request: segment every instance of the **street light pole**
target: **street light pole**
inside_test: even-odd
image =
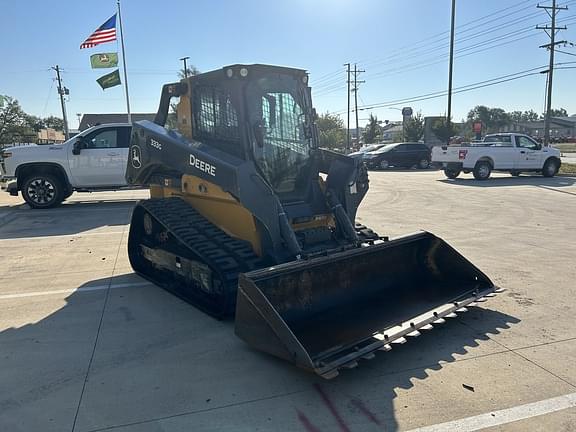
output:
[[[447,127],[447,145],[450,141],[451,129],[452,97],[453,75],[454,51],[455,27],[455,14],[456,0],[452,0],[451,11],[451,25],[450,42],[449,65],[448,90],[448,96],[447,119],[446,123]]]
[[[184,76],[186,80],[188,77],[188,75],[187,60],[191,57],[187,56],[179,59],[179,60],[183,62],[184,72]]]

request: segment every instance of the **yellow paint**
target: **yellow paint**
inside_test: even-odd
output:
[[[194,176],[184,175],[181,180],[182,184],[182,189],[179,195],[212,223],[217,226],[231,236],[244,240],[250,243],[255,253],[260,256],[262,255],[260,235],[259,235],[254,218],[250,212],[244,207],[231,195],[218,186]]]

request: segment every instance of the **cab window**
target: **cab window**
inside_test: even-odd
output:
[[[99,130],[92,133],[87,136],[85,141],[86,143],[86,148],[90,149],[113,148],[118,148],[118,134],[116,129],[105,129],[103,130]]]
[[[517,136],[519,137],[516,137],[517,146],[521,148],[523,148],[531,150],[535,150],[539,149],[539,145],[535,142],[527,137],[521,136]]]

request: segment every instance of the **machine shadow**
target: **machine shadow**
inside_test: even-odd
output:
[[[226,408],[230,396],[229,386],[236,388],[249,377],[251,383],[240,396],[246,401],[262,392],[284,392],[289,402],[282,395],[272,407],[281,411],[287,430],[317,431],[344,430],[398,430],[397,411],[394,404],[398,389],[411,389],[414,380],[424,380],[462,355],[475,356],[474,350],[484,341],[519,322],[518,318],[494,310],[472,307],[458,318],[451,319],[403,345],[395,346],[391,352],[379,352],[373,360],[361,360],[357,369],[342,371],[339,377],[329,381],[296,368],[289,363],[251,349],[235,336],[232,321],[217,321],[132,273],[87,282],[65,298],[65,305],[36,322],[0,332],[0,345],[3,353],[0,357],[0,381],[4,390],[0,396],[0,430],[32,430],[35,421],[50,421],[57,430],[68,429],[73,419],[70,408],[77,404],[106,295],[106,287],[111,287],[94,362],[91,367],[87,391],[90,396],[81,405],[79,426],[86,411],[102,419],[102,425],[83,425],[80,429],[102,428],[136,421],[147,423],[168,416],[179,416],[180,426],[188,413],[191,431],[196,421],[194,401],[198,396],[198,386],[208,386],[198,402],[205,404],[206,392],[214,401],[224,399],[221,406]],[[173,400],[175,390],[189,392],[188,396],[141,414],[141,407],[134,407],[133,396],[149,393],[150,384],[163,381],[162,389],[156,388],[153,396],[159,400]],[[111,404],[123,407],[121,416],[115,418],[104,408]],[[367,399],[366,394],[374,395],[378,396]],[[177,381],[166,382],[167,377]]]
[[[128,200],[109,200],[65,203],[56,208],[43,210],[31,209],[26,205],[14,210],[12,215],[8,222],[0,226],[0,239],[13,239],[69,235],[80,235],[84,232],[107,226],[124,226],[129,223],[132,210],[138,199]],[[66,223],[61,222],[66,219]]]
[[[480,187],[484,188],[519,186],[531,186],[557,188],[573,186],[576,182],[576,177],[564,176],[560,176],[548,178],[538,175],[521,175],[518,177],[493,177],[482,181],[476,180],[472,177],[465,177],[453,179],[439,179],[437,181],[455,186]]]

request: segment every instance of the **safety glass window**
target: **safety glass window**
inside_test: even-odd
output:
[[[195,136],[202,138],[229,141],[240,141],[240,133],[237,113],[231,101],[230,95],[217,88],[209,87],[199,87],[195,92],[195,103],[197,108],[195,111],[195,126],[196,124]]]
[[[109,130],[99,131],[88,136],[86,142],[86,148],[92,149],[109,148],[117,148],[117,131],[113,129],[107,129]]]
[[[538,148],[538,144],[526,137],[519,136],[521,137],[516,137],[517,142],[517,146],[523,148],[531,150],[535,150]]]

